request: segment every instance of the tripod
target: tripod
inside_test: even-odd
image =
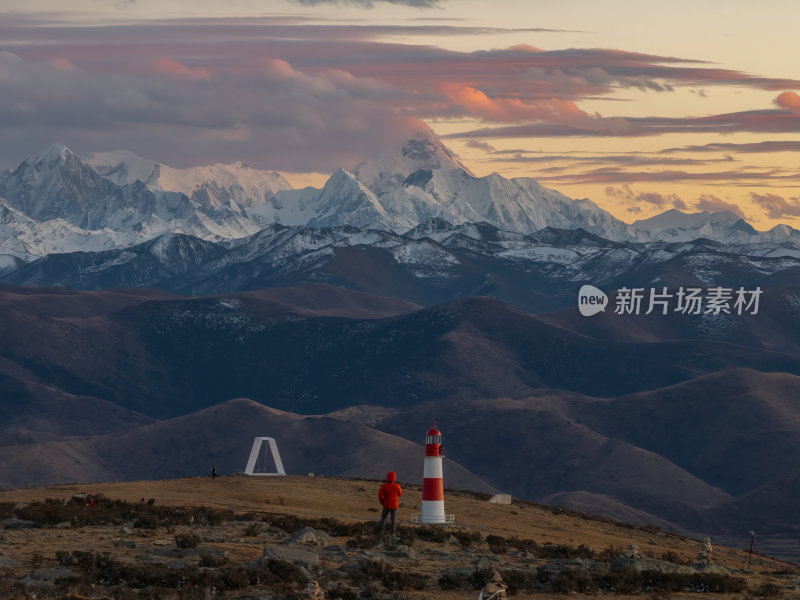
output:
[[[758,556],[762,566],[764,574],[768,573],[767,572],[766,567],[755,540],[756,536],[756,532],[751,531],[751,542],[748,554],[747,563],[747,570],[750,571],[750,565],[752,555],[754,548]]]

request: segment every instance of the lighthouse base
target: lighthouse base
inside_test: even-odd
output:
[[[410,522],[415,523],[455,523],[454,514],[447,514],[439,515],[441,518],[441,520],[431,521],[433,520],[426,520],[430,517],[427,517],[423,521],[422,513],[412,513],[410,518]]]

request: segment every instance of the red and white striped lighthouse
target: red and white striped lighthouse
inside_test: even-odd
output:
[[[421,521],[425,523],[443,523],[447,521],[444,509],[444,494],[442,464],[442,450],[441,446],[442,438],[441,432],[433,426],[426,434],[426,449],[423,478]]]

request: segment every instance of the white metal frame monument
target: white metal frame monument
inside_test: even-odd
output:
[[[271,437],[255,437],[252,448],[245,471],[245,475],[258,476],[285,476],[286,474],[279,453],[275,439]],[[265,444],[265,458],[266,456],[266,448],[269,447],[276,467],[276,472],[254,472],[262,444]]]

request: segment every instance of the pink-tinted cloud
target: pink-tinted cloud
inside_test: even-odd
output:
[[[124,146],[148,155],[152,145],[171,153],[158,159],[178,165],[185,156],[203,153],[214,161],[244,158],[266,167],[293,170],[350,166],[400,134],[402,128],[419,119],[471,117],[506,126],[469,132],[462,137],[483,141],[494,136],[647,136],[673,132],[800,132],[800,117],[786,108],[695,118],[604,118],[580,108],[584,98],[607,97],[626,86],[667,94],[674,86],[746,86],[783,91],[800,89],[800,80],[764,78],[732,70],[712,68],[700,60],[599,48],[546,50],[524,45],[499,50],[463,52],[428,45],[387,42],[388,36],[445,36],[554,30],[530,29],[495,29],[434,23],[377,26],[277,15],[258,19],[183,19],[103,26],[75,25],[50,16],[3,15],[0,24],[0,62],[15,75],[0,81],[0,167],[58,139],[91,151]],[[135,140],[148,148],[134,148],[130,140]],[[397,0],[408,4],[424,0]]]
[[[64,58],[54,58],[47,61],[47,64],[54,69],[64,71],[74,71],[78,69],[73,63],[68,60]]]
[[[242,157],[255,166],[287,171],[324,170],[353,166],[368,156],[406,139],[417,121],[400,110],[412,94],[383,83],[338,71],[307,74],[295,69],[285,61],[262,61],[260,79],[236,81],[217,75],[205,80],[190,77],[132,76],[55,69],[47,64],[26,61],[9,52],[0,52],[0,71],[10,75],[0,79],[0,159],[10,167],[58,139],[78,152],[124,148],[180,167]]]
[[[800,116],[800,95],[791,91],[787,91],[780,94],[775,100],[775,104]]]
[[[542,121],[595,130],[615,131],[628,129],[628,123],[623,119],[605,119],[599,116],[592,116],[581,110],[572,102],[554,98],[529,102],[524,102],[518,98],[497,97],[491,98],[481,90],[469,86],[447,85],[442,87],[446,96],[458,107],[462,109],[466,115],[492,122],[519,122]]]
[[[643,137],[677,133],[699,133],[732,134],[744,132],[767,133],[800,133],[800,116],[785,110],[774,110],[766,109],[724,114],[695,118],[625,118],[626,126],[614,129],[579,127],[568,124],[543,123],[482,128],[447,136],[455,138],[491,138],[496,137],[509,138],[614,136],[619,137]]]
[[[211,73],[208,69],[201,67],[197,67],[193,68],[185,66],[178,62],[166,57],[161,56],[152,63],[153,71],[160,75],[190,79],[210,79]]]
[[[711,194],[703,194],[692,204],[696,209],[713,213],[715,212],[730,211],[744,219],[747,218],[741,208],[736,204],[724,200]]]
[[[776,194],[770,193],[765,194],[751,193],[750,196],[754,203],[762,207],[765,213],[768,217],[773,219],[786,218],[792,218],[800,217],[800,198],[793,198],[787,199]]]

